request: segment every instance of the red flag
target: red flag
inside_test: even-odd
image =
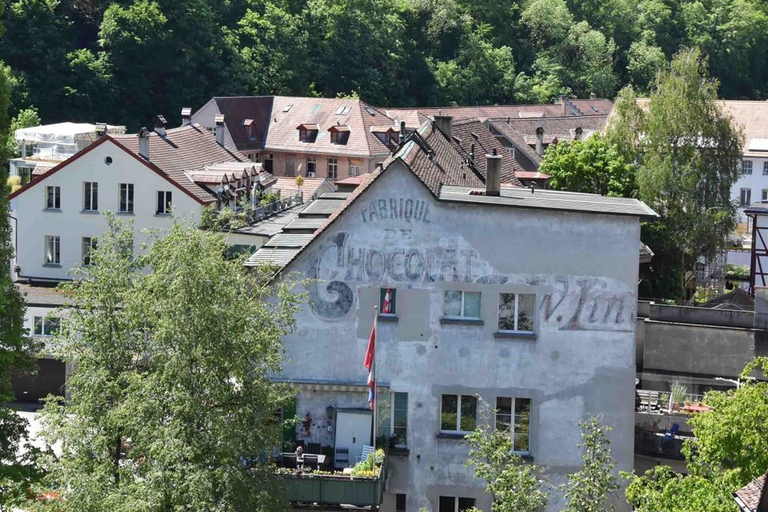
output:
[[[382,314],[390,314],[391,312],[391,294],[392,290],[388,288],[387,288],[383,299],[382,310]]]
[[[373,411],[375,400],[375,387],[374,364],[375,342],[376,335],[375,322],[369,338],[369,341],[364,360],[364,365],[369,372],[368,377],[367,384],[369,388],[369,394],[368,398],[369,408]]]

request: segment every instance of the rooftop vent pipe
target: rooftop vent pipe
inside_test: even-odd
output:
[[[500,196],[500,190],[501,156],[497,154],[496,149],[494,149],[492,154],[487,154],[486,157],[487,162],[486,167],[486,196]]]

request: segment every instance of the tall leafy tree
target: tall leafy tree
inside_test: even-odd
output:
[[[717,81],[708,78],[705,59],[698,49],[682,50],[659,78],[644,110],[625,104],[633,101],[631,92],[624,93],[614,122],[609,128],[609,138],[638,163],[637,181],[640,198],[660,214],[662,222],[668,227],[669,243],[679,248],[682,268],[689,271],[700,258],[712,258],[722,248],[726,237],[735,226],[735,205],[731,197],[731,187],[738,178],[743,136],[717,103]],[[682,292],[683,274],[678,281]]]
[[[78,279],[68,286],[73,299],[56,342],[56,354],[74,364],[67,386],[71,397],[65,409],[59,401],[48,401],[44,410],[45,440],[62,445],[62,455],[44,461],[49,472],[43,488],[61,498],[36,505],[44,509],[89,511],[112,510],[238,510],[279,511],[284,507],[264,457],[279,443],[281,426],[273,415],[289,398],[288,390],[269,381],[268,376],[279,370],[282,354],[280,338],[293,328],[299,297],[291,293],[291,283],[285,282],[267,287],[267,271],[248,272],[239,260],[225,260],[226,241],[219,235],[177,222],[145,252],[132,258],[132,229],[109,217],[110,229],[100,240],[89,267],[80,270]]]
[[[580,447],[583,451],[583,464],[582,469],[575,473],[568,475],[568,482],[565,487],[565,497],[568,503],[565,512],[600,512],[612,508],[607,504],[612,493],[619,489],[617,479],[614,473],[615,463],[611,455],[608,434],[612,428],[602,425],[599,417],[592,417],[580,424],[582,431],[582,443]]]

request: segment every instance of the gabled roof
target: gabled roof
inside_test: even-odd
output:
[[[305,201],[314,200],[318,194],[319,189],[323,187],[329,191],[334,190],[334,187],[324,178],[303,177],[303,183],[301,188]],[[298,192],[300,188],[296,185],[295,178],[291,177],[285,177],[277,176],[275,182],[272,186],[276,189],[280,189],[282,197],[288,197]]]
[[[489,130],[485,123],[476,118],[453,121],[452,128],[453,144],[460,153],[469,159],[471,152],[471,145],[475,145],[474,162],[482,176],[486,177],[486,154],[492,154],[494,149],[502,157],[501,164],[501,182],[513,185],[522,186],[515,173],[524,171],[520,165]]]
[[[247,162],[247,158],[235,150],[223,147],[217,143],[214,135],[196,123],[168,130],[164,137],[152,132],[149,136],[149,161],[156,166],[180,187],[188,192],[202,202],[210,202],[216,199],[210,192],[196,184],[188,177],[185,171],[205,171],[207,166],[230,162]],[[114,139],[122,144],[138,157],[139,147],[137,134],[114,136]]]
[[[521,166],[525,171],[536,172],[543,158],[535,152],[528,144],[522,134],[505,122],[497,122],[489,119],[489,126],[510,142],[516,148],[516,159]],[[519,153],[523,158],[518,157]]]
[[[554,140],[561,141],[570,141],[575,140],[579,127],[582,131],[581,138],[586,139],[603,128],[607,120],[607,115],[592,115],[557,117],[517,119],[493,118],[494,126],[505,125],[518,132],[529,146],[535,145],[537,137],[537,129],[542,128],[544,132],[544,144],[551,144]]]
[[[733,493],[734,498],[742,512],[768,512],[768,472],[765,474],[755,479],[747,485]]]
[[[219,112],[224,115],[224,122],[231,137],[238,150],[258,150],[264,147],[274,100],[274,96],[236,96],[234,97],[214,97],[212,101],[216,103]],[[252,139],[244,122],[246,120],[250,120],[254,135]]]
[[[516,104],[512,105],[460,106],[428,107],[421,107],[414,109],[423,115],[432,116],[437,114],[453,116],[454,120],[470,118],[514,118],[518,119],[529,118],[593,115],[597,114],[606,115],[611,112],[613,104],[610,100],[601,98],[594,99],[567,99],[565,107],[559,101],[549,104],[527,105]],[[406,109],[388,109],[392,114]]]

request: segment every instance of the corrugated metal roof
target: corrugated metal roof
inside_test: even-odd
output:
[[[280,248],[300,248],[307,244],[313,237],[313,234],[299,234],[279,233],[270,239],[263,247]]]
[[[529,189],[511,188],[502,187],[501,196],[487,196],[483,194],[471,194],[470,192],[479,190],[466,187],[446,186],[441,187],[439,199],[443,201],[498,205],[516,207],[594,213],[635,216],[648,220],[656,219],[658,215],[649,207],[637,199],[601,196],[600,195],[546,190],[536,190],[533,194]]]
[[[304,218],[310,216],[329,216],[339,208],[344,203],[345,199],[324,199],[325,195],[314,201],[301,212],[300,217]]]
[[[299,218],[288,223],[283,229],[283,232],[314,230],[318,229],[323,226],[326,221],[326,218]]]
[[[283,266],[289,262],[300,250],[300,248],[272,248],[262,247],[249,257],[245,264],[247,266],[255,266],[261,264],[271,263],[279,266]]]

